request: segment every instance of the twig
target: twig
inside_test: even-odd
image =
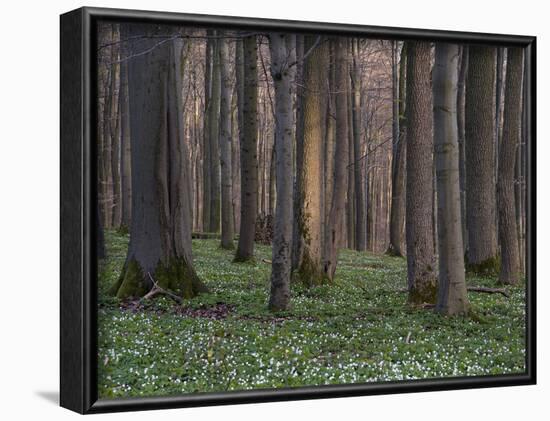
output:
[[[151,272],[147,272],[148,277],[149,277],[153,284],[153,288],[146,294],[142,297],[142,300],[149,299],[150,299],[159,294],[163,294],[168,296],[173,299],[178,303],[182,303],[182,298],[175,294],[159,286],[158,284],[153,278],[150,273]]]

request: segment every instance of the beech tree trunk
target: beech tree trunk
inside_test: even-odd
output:
[[[352,39],[352,55],[353,59],[352,76],[352,86],[353,92],[352,109],[354,157],[353,168],[354,173],[355,195],[355,249],[359,251],[365,251],[367,247],[366,233],[367,235],[364,195],[362,175],[362,169],[363,161],[359,161],[361,155],[361,76],[359,50],[359,39]]]
[[[468,64],[468,46],[462,46],[460,57],[460,67],[458,79],[457,108],[458,148],[459,146],[459,173],[461,204],[461,219],[463,242],[463,256],[468,248],[467,241],[466,204],[466,159],[465,155],[466,151],[465,146],[465,101],[466,79]]]
[[[436,262],[434,249],[433,218],[433,187],[432,92],[430,80],[431,61],[431,48],[428,42],[411,42],[407,47],[407,86],[406,101],[407,118],[406,205],[406,231],[408,278],[409,302],[413,304],[435,303],[437,290],[437,280],[435,268]]]
[[[334,181],[331,185],[333,189],[327,228],[325,234],[325,248],[324,269],[327,279],[333,280],[337,265],[339,244],[343,235],[343,225],[346,202],[346,188],[349,144],[347,102],[347,89],[348,67],[346,61],[346,39],[340,37],[333,40],[335,56],[334,64],[335,68],[334,93],[336,128],[334,166]]]
[[[398,136],[394,139],[392,169],[392,187],[389,234],[390,233],[388,253],[395,256],[405,256],[405,240],[404,236],[405,222],[405,198],[406,176],[405,165],[406,161],[405,114],[405,96],[406,62],[406,42],[404,42],[401,52],[399,67],[399,78],[395,74],[393,83],[397,86],[395,95],[398,104],[394,104],[393,112],[398,114],[394,118],[394,136]],[[397,63],[396,61],[393,72],[397,73]],[[397,50],[395,54],[397,62]]]
[[[202,229],[206,232],[210,231],[211,195],[211,169],[212,161],[210,149],[210,124],[212,84],[212,77],[213,43],[214,42],[210,37],[214,34],[210,29],[206,31],[207,38],[205,52],[204,98],[203,131],[203,157],[202,161],[203,183],[203,188],[202,192],[203,204],[202,208],[203,212],[202,225]]]
[[[292,230],[293,211],[292,196],[292,169],[293,135],[292,84],[295,78],[296,40],[295,35],[285,35],[273,32],[270,36],[271,66],[271,74],[273,79],[275,91],[275,159],[277,199],[276,201],[272,255],[271,290],[270,294],[269,307],[272,311],[286,310],[289,306],[290,296]]]
[[[499,235],[501,255],[501,265],[499,277],[499,282],[505,284],[516,284],[521,276],[515,196],[514,176],[516,161],[516,153],[519,141],[521,113],[522,70],[523,62],[523,51],[519,48],[508,48],[504,104],[504,120],[499,158],[497,191],[499,224]]]
[[[459,48],[457,44],[436,43],[433,76],[434,142],[437,188],[437,193],[439,269],[439,284],[436,311],[448,315],[467,314],[469,305],[466,286],[462,239],[459,169],[458,130],[456,113],[457,109],[458,69]]]
[[[326,84],[328,57],[328,44],[322,39],[317,41],[317,36],[305,36],[305,50],[309,53],[304,64],[304,80],[305,90],[303,98],[304,135],[303,144],[303,159],[301,172],[297,175],[300,179],[300,195],[301,211],[299,216],[298,225],[303,242],[302,258],[298,270],[299,277],[307,286],[316,285],[322,283],[324,274],[322,263],[322,225],[323,217],[321,201],[323,185],[322,163],[323,151]]]
[[[241,218],[238,247],[235,258],[236,262],[251,260],[254,256],[254,248],[255,226],[258,204],[258,171],[257,138],[258,134],[257,122],[258,83],[257,60],[257,45],[255,36],[248,36],[243,41],[243,71],[244,75],[243,100],[243,128],[241,136]]]
[[[495,96],[495,47],[471,45],[468,49],[469,53],[466,92],[465,130],[466,136],[466,216],[468,235],[468,241],[467,260],[469,269],[476,272],[493,272],[498,266],[496,236],[495,202],[496,195],[494,177],[495,168],[494,151],[494,136],[495,114],[494,100]]]
[[[120,162],[121,184],[121,227],[125,230],[129,230],[131,222],[131,204],[132,200],[131,179],[131,158],[130,115],[128,95],[128,79],[127,68],[128,64],[126,60],[128,54],[124,41],[121,45],[121,60],[123,60],[120,65],[119,102],[120,129],[121,149]],[[127,39],[126,25],[120,24],[120,33],[121,39]]]
[[[130,114],[130,121],[132,137],[132,207],[133,213],[129,246],[126,261],[119,280],[110,291],[120,298],[142,296],[150,290],[154,280],[162,287],[182,297],[191,297],[208,290],[198,277],[193,267],[191,248],[191,222],[188,201],[192,199],[188,181],[190,175],[187,148],[183,138],[183,120],[181,100],[181,75],[180,70],[183,39],[177,39],[158,46],[156,38],[150,37],[134,41],[133,53],[150,50],[147,54],[135,55],[128,63]],[[129,37],[140,37],[151,28],[146,24],[129,24]]]
[[[220,232],[221,200],[220,196],[221,190],[220,159],[220,127],[221,79],[220,49],[221,39],[216,39],[214,43],[212,65],[212,89],[209,110],[210,114],[209,119],[209,132],[210,154],[211,159],[210,164],[210,219],[208,228],[210,232]],[[215,30],[214,35],[218,36],[220,32]]]
[[[219,144],[220,156],[221,180],[221,247],[225,249],[234,249],[233,239],[234,241],[232,194],[232,147],[231,114],[232,80],[230,71],[229,54],[229,47],[227,39],[221,39],[218,41],[219,49],[219,56],[221,72],[220,128]]]

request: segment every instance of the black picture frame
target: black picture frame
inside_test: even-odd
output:
[[[61,149],[61,275],[60,402],[61,406],[83,414],[105,412],[229,404],[430,391],[536,384],[536,170],[535,166],[536,138],[536,37],[339,24],[261,19],[84,7],[61,15]],[[96,236],[96,149],[94,140],[96,127],[96,25],[99,20],[131,21],[268,30],[285,30],[304,33],[310,32],[402,40],[409,39],[521,47],[525,48],[528,70],[526,100],[528,119],[526,211],[527,218],[526,237],[526,373],[519,375],[505,375],[388,382],[383,383],[305,387],[294,389],[278,389],[196,394],[176,396],[106,400],[98,400],[97,384],[97,264],[95,244]]]

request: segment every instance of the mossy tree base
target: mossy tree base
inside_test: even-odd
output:
[[[192,266],[187,263],[184,258],[173,258],[166,264],[159,262],[153,273],[149,272],[145,273],[137,261],[133,259],[127,262],[119,279],[115,285],[111,288],[110,293],[120,299],[132,297],[142,297],[153,287],[153,280],[162,288],[171,292],[183,298],[191,298],[201,293],[208,292],[208,288],[198,277]]]
[[[408,302],[410,305],[435,304],[437,300],[438,287],[437,286],[437,280],[434,278],[428,278],[430,279],[417,280],[415,285],[411,288],[409,288],[408,297]]]
[[[233,263],[255,263],[255,261],[256,261],[254,256],[242,256],[236,255],[233,260]]]
[[[304,254],[299,268],[295,271],[294,276],[295,280],[303,283],[307,287],[311,287],[323,285],[331,283],[329,279],[322,269],[322,266],[313,261],[307,254]]]
[[[495,256],[479,263],[466,263],[466,272],[470,274],[485,276],[491,276],[498,275],[500,270],[500,257]]]

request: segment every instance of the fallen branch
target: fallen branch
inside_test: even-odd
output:
[[[508,292],[504,289],[496,288],[480,287],[472,286],[468,286],[466,291],[473,292],[488,293],[492,294],[497,293],[509,298],[510,296]],[[405,289],[399,289],[398,292],[406,293],[409,290]]]
[[[173,299],[178,303],[182,303],[182,298],[175,294],[159,286],[158,284],[153,278],[149,272],[147,274],[153,284],[153,288],[146,294],[142,297],[142,300],[150,299],[157,295],[161,294],[166,295]]]
[[[272,264],[272,261],[271,260],[262,258],[261,261],[265,263]]]
[[[510,297],[509,293],[504,289],[494,288],[480,287],[476,287],[470,286],[472,287],[467,287],[467,290],[472,292],[491,293],[489,294],[497,293],[501,294],[506,297]]]

